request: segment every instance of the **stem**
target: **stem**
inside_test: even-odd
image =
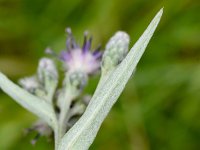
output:
[[[55,150],[58,150],[58,146],[61,140],[60,135],[59,137],[59,133],[58,122],[54,130],[54,134],[55,144]]]
[[[52,127],[51,125],[51,127],[54,132],[55,147],[55,150],[58,150],[58,146],[61,141],[61,137],[60,139],[59,134],[58,129],[59,131],[58,121],[55,110],[54,110],[53,106],[53,105],[51,102],[52,106],[51,104],[52,108],[54,111],[53,120],[52,119],[53,125]]]
[[[63,98],[63,102],[61,108],[60,116],[58,124],[59,124],[59,136],[62,138],[63,135],[65,134],[67,126],[66,121],[67,123],[67,117],[70,107],[71,103],[73,99],[73,95],[72,97],[69,93],[69,89],[67,92],[66,90],[66,93]]]
[[[54,131],[55,135],[55,149],[58,150],[59,143],[60,143],[62,138],[65,134],[67,129],[67,122],[70,118],[69,117],[70,107],[72,102],[80,93],[80,92],[77,88],[70,84],[68,76],[66,74],[65,79],[65,81],[64,86],[62,90],[62,94],[61,92],[58,98],[58,102],[61,104],[59,104],[60,108],[60,113],[58,118],[56,119],[57,123],[56,127]]]

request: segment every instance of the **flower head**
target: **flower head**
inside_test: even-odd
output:
[[[91,50],[91,44],[92,40],[91,36],[88,40],[87,35],[87,34],[85,31],[84,38],[84,42],[82,47],[79,46],[75,41],[70,28],[67,28],[66,31],[68,34],[67,40],[66,43],[67,50],[61,52],[60,58],[64,63],[64,65],[68,72],[71,73],[79,71],[87,74],[88,75],[93,74],[99,70],[101,62],[100,63],[100,59],[102,55],[103,54],[99,51],[100,47],[93,51],[94,52],[89,51]]]

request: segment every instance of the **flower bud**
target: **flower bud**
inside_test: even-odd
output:
[[[44,99],[48,99],[47,100],[52,102],[54,93],[56,89],[58,82],[58,73],[56,67],[54,63],[51,59],[47,58],[42,58],[39,63],[38,70],[38,78],[43,87],[46,92],[46,98]]]
[[[34,93],[35,91],[40,85],[36,77],[34,76],[30,76],[32,77],[26,77],[19,80],[19,83],[23,88],[31,93]]]
[[[52,80],[58,80],[58,73],[56,67],[54,63],[51,59],[47,58],[43,58],[39,61],[38,72],[38,77],[41,82],[45,81],[45,79],[46,77]]]
[[[74,72],[69,74],[69,79],[70,85],[79,89],[82,89],[87,83],[87,79],[88,81],[87,76],[85,73],[81,72]]]
[[[126,55],[128,51],[129,41],[129,35],[127,33],[120,31],[118,31],[109,41],[106,46],[106,48],[103,56],[102,63],[102,69],[106,70],[107,71],[115,67],[123,60]]]
[[[86,108],[86,105],[82,102],[78,101],[78,103],[77,101],[71,109],[69,113],[71,114],[69,114],[71,118],[72,117],[76,115],[82,115],[84,112]]]
[[[51,128],[42,120],[39,120],[33,124],[31,128],[29,128],[26,130],[26,134],[27,134],[33,131],[36,131],[37,133],[34,139],[31,140],[31,144],[35,145],[39,138],[43,136],[48,137],[46,138],[50,138],[52,134],[53,133]]]

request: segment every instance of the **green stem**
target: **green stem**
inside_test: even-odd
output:
[[[59,135],[59,131],[58,124],[57,124],[54,130],[54,134],[55,144],[55,150],[58,150],[58,146],[61,140],[60,136]]]
[[[57,120],[57,125],[55,131],[54,130],[55,136],[55,146],[56,150],[57,150],[59,144],[61,140],[65,134],[67,129],[67,122],[70,118],[69,117],[70,107],[72,102],[80,93],[80,91],[75,87],[70,84],[68,76],[66,74],[65,78],[65,82],[64,87],[61,94],[59,96],[58,100],[60,108],[60,112],[59,117]]]
[[[69,93],[68,90],[63,98],[63,103],[62,103],[60,115],[58,125],[59,123],[59,134],[61,138],[62,138],[66,131],[67,126],[66,121],[67,123],[67,117],[70,107],[71,103],[73,99],[73,97],[69,94],[67,93]]]

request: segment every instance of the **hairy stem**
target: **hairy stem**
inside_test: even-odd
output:
[[[70,107],[70,106],[72,102],[73,98],[69,93],[68,91],[67,91],[63,98],[63,102],[61,107],[59,119],[58,123],[59,125],[59,136],[62,138],[66,131],[67,125],[67,118],[69,117],[67,117]]]

